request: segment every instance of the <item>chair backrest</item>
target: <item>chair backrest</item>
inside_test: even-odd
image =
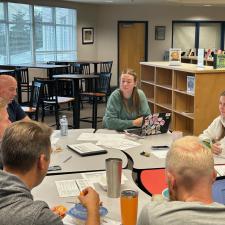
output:
[[[77,63],[72,63],[70,66],[70,73],[73,74],[82,74],[82,69],[81,64]]]
[[[100,73],[111,73],[113,61],[104,61],[106,62],[101,62],[100,65]]]
[[[53,103],[58,104],[58,98],[57,100],[58,92],[58,84],[57,80],[41,79],[35,78],[35,81],[37,81],[43,84],[43,91],[42,100],[45,101],[51,101]]]
[[[111,73],[102,73],[99,75],[99,79],[96,80],[96,92],[105,93],[106,95],[110,94],[110,87],[111,77]]]
[[[33,107],[37,108],[36,109],[36,111],[38,111],[39,105],[40,105],[43,93],[43,84],[37,81],[33,81],[32,84],[31,90],[30,105],[28,106]]]
[[[19,86],[19,84],[25,86],[29,86],[29,77],[28,68],[24,67],[26,68],[17,68],[16,71],[16,77],[18,84]]]

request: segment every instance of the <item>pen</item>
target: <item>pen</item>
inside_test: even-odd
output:
[[[63,163],[64,163],[71,159],[72,157],[73,156],[69,156],[68,158],[63,161]]]

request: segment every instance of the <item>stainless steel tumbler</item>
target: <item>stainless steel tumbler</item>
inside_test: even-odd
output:
[[[116,158],[109,158],[107,159],[106,160],[106,170],[107,188],[107,193],[108,197],[115,198],[121,197],[120,196],[121,181],[122,169],[122,159]]]

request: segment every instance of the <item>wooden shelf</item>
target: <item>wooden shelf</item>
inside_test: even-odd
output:
[[[154,104],[155,103],[154,98],[147,98],[147,101]]]
[[[170,85],[154,85],[157,87],[166,88],[164,89],[172,90],[172,86]]]
[[[193,96],[195,95],[187,92],[188,91],[177,90],[179,89],[174,89],[174,92],[176,92],[188,95]]]
[[[198,68],[197,65],[192,64],[182,63],[181,66],[170,66],[168,62],[141,62],[141,87],[147,97],[152,113],[157,112],[172,112],[172,120],[170,126],[170,130],[179,130],[186,134],[200,135],[218,115],[218,99],[220,94],[225,88],[225,69],[216,69],[216,70],[209,66],[205,66],[204,68]],[[191,76],[195,77],[195,85],[194,94],[187,92],[187,76]]]
[[[169,110],[172,110],[172,105],[170,104],[163,103],[165,104],[163,104],[157,103],[154,104],[156,105]]]
[[[142,83],[154,85],[154,82],[153,81],[141,80],[141,84]]]
[[[183,116],[194,120],[194,113],[184,112],[174,110],[174,112]]]

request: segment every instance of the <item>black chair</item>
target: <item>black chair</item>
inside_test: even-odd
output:
[[[62,74],[66,74],[70,73],[70,67],[68,62],[62,62],[52,61],[48,61],[47,64],[54,65],[64,65],[69,67],[67,67],[57,68],[53,70],[53,75]]]
[[[35,79],[43,84],[43,88],[42,107],[42,121],[44,121],[45,113],[47,110],[51,112],[54,110],[55,115],[56,127],[58,130],[60,126],[59,121],[59,111],[66,110],[70,109],[70,107],[62,108],[62,105],[70,103],[73,110],[73,114],[74,114],[75,108],[75,100],[73,97],[59,96],[58,92],[59,88],[58,82],[61,82],[57,80],[40,79],[36,78]]]
[[[32,82],[31,90],[31,94],[29,104],[28,106],[22,106],[22,109],[27,113],[30,118],[32,118],[34,114],[34,119],[38,122],[39,108],[41,104],[41,102],[43,91],[43,87],[42,83],[35,81]]]
[[[99,117],[97,115],[97,108],[98,100],[99,98],[103,98],[105,97],[107,102],[107,98],[110,93],[110,89],[111,73],[103,73],[99,75],[99,79],[96,80],[96,88],[94,92],[84,92],[80,94],[82,96],[80,97],[85,96],[91,99],[92,99],[92,118],[88,117],[84,117],[79,120],[81,121],[91,123],[92,123],[92,128],[96,129],[97,127],[97,122],[101,122],[102,121],[102,117],[98,120]]]
[[[28,68],[23,68],[21,67],[16,69],[16,77],[18,85],[18,102],[21,104],[29,102],[31,90],[31,85],[33,84],[29,82],[29,77]],[[23,93],[26,93],[27,99],[28,100],[24,102],[23,99]]]

